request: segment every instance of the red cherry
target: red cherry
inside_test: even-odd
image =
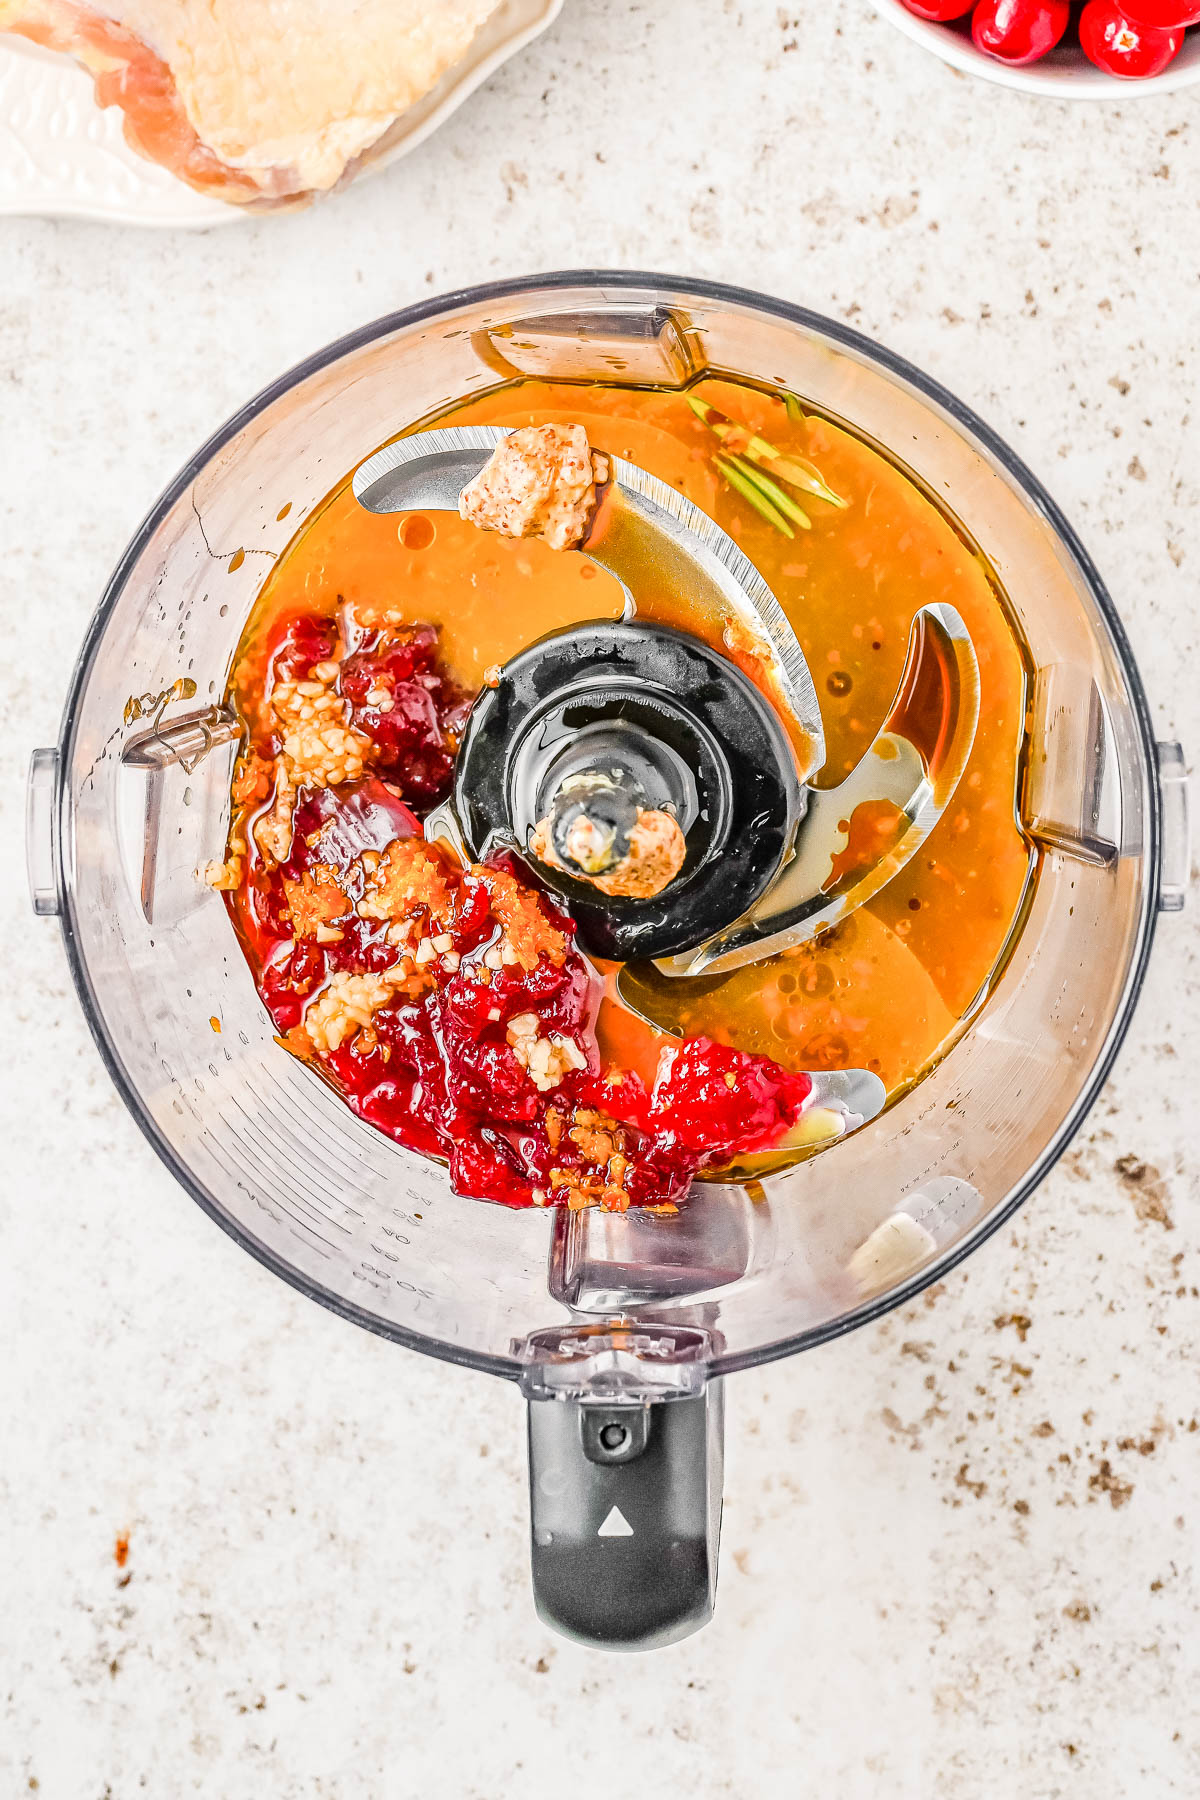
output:
[[[1005,62],[1017,65],[1030,63],[1041,58],[1057,45],[1065,33],[1070,17],[1069,0],[979,0],[972,17],[972,38],[977,48]]]
[[[1115,0],[1088,0],[1079,22],[1080,41],[1085,54],[1096,66],[1113,75],[1128,79],[1145,79],[1159,75],[1173,61],[1184,41],[1183,29],[1165,31],[1132,23]]]
[[[1130,22],[1140,26],[1166,31],[1181,30],[1200,22],[1200,0],[1122,0],[1121,9]]]
[[[948,22],[965,16],[975,4],[975,0],[900,0],[906,9],[921,19],[933,22]]]

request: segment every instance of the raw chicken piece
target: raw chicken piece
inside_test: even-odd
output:
[[[500,0],[103,0],[0,0],[0,28],[73,55],[94,75],[99,105],[122,107],[129,143],[203,192],[237,203],[277,204],[332,187],[383,140],[399,116],[429,92],[463,54]]]
[[[554,550],[577,547],[586,533],[596,501],[596,484],[608,481],[608,459],[591,450],[583,426],[547,424],[519,429],[501,442],[481,472],[460,494],[459,515],[475,525],[513,538],[542,537]]]

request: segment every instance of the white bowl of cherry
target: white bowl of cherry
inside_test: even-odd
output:
[[[1011,87],[1064,99],[1113,99],[1146,92],[1168,92],[1200,82],[1200,0],[873,0],[878,11],[906,35],[958,69]]]

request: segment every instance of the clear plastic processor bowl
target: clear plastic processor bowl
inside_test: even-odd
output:
[[[852,1329],[935,1281],[1009,1217],[1059,1157],[1097,1095],[1133,1013],[1159,909],[1181,906],[1187,869],[1185,787],[1179,746],[1156,745],[1144,691],[1111,599],[1073,531],[1036,480],[982,422],[921,373],[844,327],[785,303],[715,284],[624,272],[583,271],[451,293],[377,321],[291,370],[227,423],[171,482],[125,553],[93,620],[70,689],[59,746],[34,755],[28,846],[36,909],[59,917],[78,993],[106,1064],[137,1121],[182,1186],[242,1246],[309,1296],[398,1344],[521,1382],[529,1402],[534,1585],[544,1617],[585,1640],[621,1647],[669,1642],[704,1621],[712,1607],[720,1508],[720,1377]],[[232,655],[264,574],[304,513],[378,444],[455,400],[523,375],[681,385],[707,369],[790,390],[898,457],[987,557],[1006,590],[1031,653],[1027,741],[1017,804],[1041,864],[1022,928],[1003,973],[946,1059],[880,1117],[844,1142],[755,1187],[700,1185],[678,1218],[512,1211],[452,1195],[443,1170],[376,1133],[277,1043],[220,899],[197,874],[223,847],[237,727],[220,708]]]

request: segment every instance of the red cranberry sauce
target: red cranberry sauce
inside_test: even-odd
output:
[[[288,859],[278,868],[251,842],[246,889],[230,898],[260,993],[284,1042],[330,1078],[355,1112],[400,1143],[448,1161],[454,1191],[511,1205],[673,1206],[684,1197],[695,1173],[778,1143],[797,1119],[812,1084],[769,1060],[697,1038],[663,1054],[653,1091],[627,1070],[601,1070],[594,1027],[600,983],[574,945],[573,925],[509,858],[464,870],[424,838],[418,815],[446,794],[466,703],[436,666],[436,635],[430,627],[362,634],[348,644],[330,619],[290,619],[270,654],[268,682],[308,680],[312,669],[336,661],[346,723],[370,739],[376,753],[363,780],[332,789],[300,785]],[[335,1043],[308,1036],[307,1010],[363,976],[378,977],[366,1024],[357,1013]],[[262,758],[278,756],[281,743],[267,731],[252,748]],[[408,884],[380,887],[395,864]]]
[[[340,662],[337,690],[348,704],[345,723],[369,739],[373,747],[372,768],[399,787],[405,798],[424,811],[445,798],[450,790],[457,739],[470,708],[471,698],[447,679],[437,663],[437,632],[428,624],[365,628],[344,614],[341,621],[318,615],[300,615],[284,623],[270,657],[271,679],[305,680],[314,667],[331,660]]]

